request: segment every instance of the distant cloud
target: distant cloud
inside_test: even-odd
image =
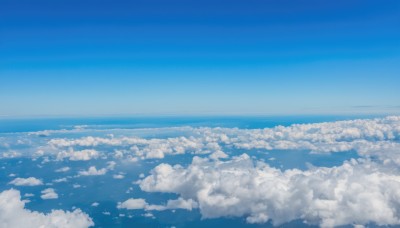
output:
[[[88,215],[84,213],[79,209],[77,209],[71,212],[67,211],[57,210],[53,210],[47,214],[40,213],[35,211],[31,211],[24,208],[25,202],[21,200],[20,192],[16,190],[12,189],[11,190],[7,190],[0,193],[0,226],[5,228],[10,227],[22,227],[26,228],[49,227],[78,228],[86,228],[94,225],[93,221]]]
[[[143,199],[142,198],[136,199],[131,198],[123,202],[118,204],[117,208],[122,209],[122,208],[132,210],[139,209],[143,209],[148,205],[146,201]]]
[[[168,155],[187,154],[212,154],[212,159],[225,158],[223,147],[232,147],[237,149],[246,150],[260,149],[265,150],[308,150],[314,153],[325,153],[355,151],[363,156],[367,154],[372,155],[381,149],[400,149],[400,116],[390,116],[385,118],[365,119],[307,124],[295,124],[286,127],[278,126],[271,128],[259,129],[213,128],[204,127],[200,128],[183,127],[174,129],[184,131],[192,136],[180,136],[173,138],[152,138],[148,139],[135,137],[117,137],[105,138],[88,136],[77,139],[50,139],[47,144],[52,148],[57,148],[57,158],[68,157],[72,160],[88,160],[100,156],[94,148],[101,145],[114,147],[113,157],[119,159],[126,159],[133,161],[144,159],[161,159]],[[92,148],[80,151],[58,151],[65,147],[87,147]]]
[[[58,197],[58,195],[53,188],[48,188],[40,192],[42,193],[41,198],[46,200],[47,199],[57,199]]]
[[[53,180],[54,184],[55,183],[67,182],[69,180],[66,178],[61,178]]]
[[[43,182],[40,180],[34,177],[31,177],[27,178],[17,178],[10,182],[8,183],[11,184],[12,184],[16,186],[34,186],[43,185]]]
[[[118,209],[139,210],[145,210],[149,211],[154,210],[159,211],[166,210],[179,209],[192,210],[193,208],[197,208],[198,206],[197,202],[191,199],[186,200],[182,198],[179,198],[175,200],[168,200],[166,205],[158,205],[148,204],[145,199],[140,198],[136,199],[132,198],[120,203],[118,203],[117,207]]]
[[[57,156],[57,160],[62,160],[66,158],[69,158],[69,160],[74,161],[87,161],[93,159],[95,159],[99,157],[99,152],[93,149],[88,149],[77,151],[75,151],[71,148],[68,149],[70,150],[58,152]]]
[[[125,176],[122,174],[116,174],[112,176],[114,177],[112,178],[117,179],[123,179]]]
[[[87,171],[80,171],[79,174],[85,176],[90,176],[103,175],[107,173],[107,169],[103,168],[98,170],[97,169],[95,166],[91,166]]]
[[[55,172],[66,172],[70,170],[70,167],[61,167],[63,168],[56,169]]]

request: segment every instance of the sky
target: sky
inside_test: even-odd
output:
[[[337,0],[333,1],[307,0],[300,1],[274,0],[255,1],[221,0],[184,1],[176,0],[112,0],[0,0],[0,116],[119,115],[282,115],[315,114],[400,114],[400,2],[396,0],[373,1],[367,0]]]

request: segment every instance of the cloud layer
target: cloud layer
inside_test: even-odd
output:
[[[75,172],[75,176],[58,176],[48,185],[64,182],[75,177],[109,175],[120,182],[127,181],[132,175],[127,171],[121,171],[119,166],[133,166],[131,162],[138,162],[137,167],[142,165],[157,164],[147,177],[141,173],[138,183],[142,191],[150,192],[174,193],[179,196],[175,199],[153,204],[143,198],[127,197],[125,201],[117,203],[117,208],[121,210],[145,210],[145,212],[181,209],[190,210],[198,208],[203,218],[236,217],[244,217],[248,223],[265,223],[270,221],[276,226],[299,218],[306,223],[326,227],[345,225],[365,225],[371,223],[382,225],[400,225],[400,134],[400,116],[392,116],[384,118],[366,119],[308,124],[298,124],[261,129],[215,128],[204,127],[196,128],[189,127],[175,128],[145,129],[148,135],[133,134],[139,129],[128,129],[117,135],[96,134],[90,136],[91,130],[87,128],[85,134],[70,135],[68,130],[33,133],[28,134],[32,141],[19,138],[18,145],[36,149],[28,155],[34,160],[40,157],[38,167],[48,162],[54,162],[63,165],[53,169],[59,175]],[[260,158],[270,150],[296,150],[307,151],[311,153],[338,153],[357,152],[360,158],[347,160],[341,165],[333,167],[310,167],[306,170],[273,168]],[[86,217],[86,226],[91,224],[90,218],[79,210],[73,212],[55,211],[46,215],[26,210],[20,198],[13,190],[2,192],[4,200],[11,197],[17,203],[22,203],[15,211],[51,227],[51,222],[60,216],[62,221],[69,219],[83,221]],[[11,174],[12,180],[8,183],[17,186],[32,186],[43,185],[43,180],[32,177],[24,178]],[[0,139],[6,149],[0,156],[7,158],[20,156],[24,152],[14,149],[5,137]],[[183,164],[160,164],[165,156],[188,154],[192,160],[185,160]],[[42,191],[41,199],[58,199],[55,189],[48,188]],[[1,221],[10,220],[9,224],[18,224],[13,215],[0,215]],[[0,205],[0,210],[10,210],[5,206]],[[147,159],[158,159],[154,161],[140,162]],[[165,131],[170,134],[158,134]]]
[[[400,150],[400,116],[391,116],[386,118],[364,119],[308,124],[295,124],[287,127],[279,126],[273,128],[257,129],[217,128],[195,128],[187,127],[174,129],[186,135],[172,138],[152,138],[148,139],[136,137],[96,137],[88,136],[77,139],[55,138],[48,141],[49,147],[56,151],[56,157],[60,159],[68,157],[72,160],[87,160],[99,157],[99,152],[93,149],[102,146],[111,146],[115,152],[110,155],[115,158],[135,160],[142,159],[160,159],[168,155],[173,155],[189,153],[196,154],[203,154],[214,153],[214,157],[227,158],[221,151],[231,148],[246,150],[308,150],[314,153],[325,153],[355,151],[362,156],[388,156],[381,154],[382,150]],[[84,147],[86,150],[74,151],[73,147]],[[400,159],[396,154],[396,159],[388,158],[394,161]],[[60,150],[64,148],[69,148],[69,150]]]

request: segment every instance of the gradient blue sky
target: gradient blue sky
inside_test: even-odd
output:
[[[193,114],[307,114],[400,113],[400,0],[371,0],[263,0],[203,0],[199,1],[153,0],[0,0],[0,116],[64,115]]]

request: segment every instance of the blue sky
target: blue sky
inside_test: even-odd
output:
[[[64,115],[195,114],[307,114],[400,113],[400,107],[400,28],[400,2],[395,0],[376,1],[360,0],[323,1],[319,0],[291,1],[233,1],[165,1],[157,0],[129,1],[25,0],[0,0],[0,116]]]

